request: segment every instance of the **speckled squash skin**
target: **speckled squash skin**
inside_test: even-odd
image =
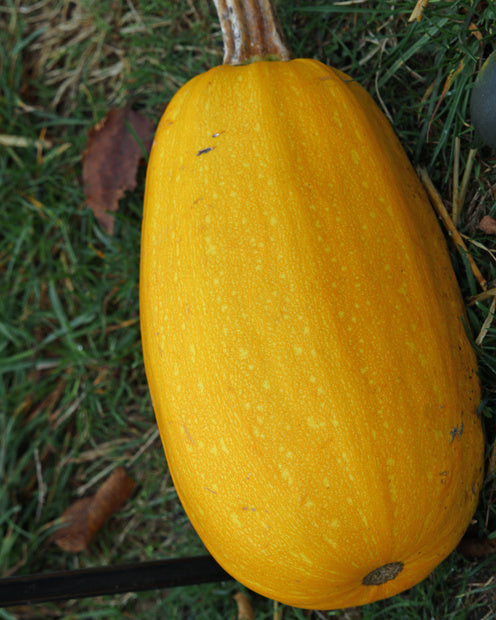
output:
[[[363,604],[393,595],[421,581],[454,549],[474,514],[482,478],[483,438],[477,413],[480,397],[476,360],[465,331],[463,304],[441,231],[421,185],[386,119],[363,89],[344,74],[310,59],[217,67],[187,83],[171,101],[159,125],[148,168],[142,238],[140,298],[144,358],[153,404],[172,477],[182,504],[208,550],[231,575],[253,590],[283,603],[304,608],[331,609]]]

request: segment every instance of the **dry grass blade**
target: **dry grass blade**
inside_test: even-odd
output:
[[[83,83],[91,86],[102,82],[110,100],[116,99],[129,70],[122,47],[115,45],[112,37],[96,23],[95,13],[90,4],[76,1],[66,3],[63,11],[60,10],[60,3],[55,0],[43,0],[30,7],[25,13],[25,19],[39,34],[30,47],[30,53],[26,63],[26,69],[34,79],[39,79],[47,87],[55,88],[55,94],[52,99],[52,107],[66,111],[72,110],[78,101],[76,95]],[[124,24],[129,24],[135,14],[132,10],[125,12],[120,8],[107,14],[108,23],[107,32],[119,33]]]
[[[493,322],[494,317],[496,309],[496,296],[493,296],[489,310],[488,314],[476,339],[476,344],[480,346],[482,345],[483,341],[487,334]]]
[[[458,250],[464,252],[471,267],[474,276],[483,290],[487,289],[487,283],[474,260],[469,252],[467,247],[464,241],[453,222],[440,196],[425,169],[419,169],[419,175],[429,196],[431,202],[442,221]]]

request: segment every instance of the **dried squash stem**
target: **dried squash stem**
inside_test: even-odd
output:
[[[245,64],[261,60],[289,60],[291,54],[283,41],[283,37],[279,28],[276,16],[270,0],[214,0],[220,22],[224,44],[224,64],[238,65]]]

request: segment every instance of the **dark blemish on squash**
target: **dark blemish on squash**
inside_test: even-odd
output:
[[[199,150],[196,155],[199,156],[207,153],[213,150],[216,147],[206,147],[206,148]]]
[[[463,433],[464,428],[463,421],[462,422],[461,420],[460,425],[455,426],[450,432],[450,443],[452,443],[456,437],[461,437]],[[461,413],[461,417],[463,420],[463,410]]]
[[[213,134],[212,133],[212,138],[216,138],[220,136],[220,135],[224,133],[224,131],[219,131],[221,132],[217,132]]]
[[[200,197],[193,201],[191,208],[193,208],[199,203],[203,201],[204,201],[204,197]]]
[[[205,486],[204,485],[204,489],[215,495],[219,494],[218,493],[218,492]]]
[[[461,436],[463,432],[463,423],[461,423],[459,428],[458,426],[457,426],[450,431],[450,443],[452,443],[456,437],[461,437]]]
[[[393,562],[384,565],[372,571],[365,576],[362,581],[362,584],[366,586],[376,586],[381,585],[396,578],[403,569],[404,567],[403,562]]]

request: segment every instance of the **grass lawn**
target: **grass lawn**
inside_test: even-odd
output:
[[[208,0],[33,0],[9,0],[0,7],[0,526],[0,575],[6,576],[200,554],[205,552],[178,502],[158,438],[144,373],[139,330],[138,285],[141,216],[146,166],[139,168],[137,188],[121,200],[113,236],[105,233],[85,204],[82,180],[82,159],[88,131],[114,107],[131,107],[156,123],[173,93],[191,77],[222,62],[222,44],[214,7]],[[450,211],[455,189],[453,166],[458,160],[461,178],[474,140],[468,109],[470,88],[481,60],[494,48],[496,10],[494,3],[474,0],[430,1],[420,22],[407,22],[415,2],[302,0],[282,0],[277,4],[282,25],[295,56],[313,57],[347,71],[368,89],[390,118],[414,164],[425,167]],[[495,563],[490,556],[470,560],[455,551],[426,581],[403,595],[362,608],[332,612],[308,612],[284,607],[284,618],[400,619],[479,619],[496,617]],[[0,619],[234,618],[238,614],[232,596],[245,588],[234,582],[0,610]],[[495,434],[496,330],[490,322],[492,296],[475,302],[469,298],[481,292],[468,261],[450,247],[475,339],[484,327],[485,336],[477,348],[484,391],[481,412],[486,433],[488,473],[470,535],[490,538],[496,528],[492,450]],[[49,540],[64,509],[77,498],[93,493],[117,465],[123,465],[139,486],[124,508],[111,518],[85,551],[74,553],[63,552]],[[495,249],[494,239],[477,228],[484,215],[496,216],[496,151],[481,146],[476,153],[459,226],[471,253],[489,285],[495,279]],[[274,616],[273,602],[249,593],[257,619]]]

